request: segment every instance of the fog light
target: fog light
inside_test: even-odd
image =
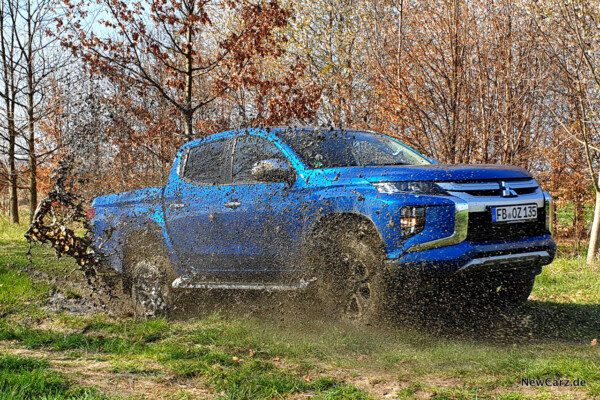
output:
[[[408,207],[403,207],[400,211],[401,218],[400,221],[400,226],[403,237],[408,237],[413,236],[423,231],[425,224],[425,207],[406,206]]]

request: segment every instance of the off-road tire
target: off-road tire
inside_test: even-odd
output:
[[[134,315],[138,318],[168,317],[173,301],[173,290],[171,284],[178,277],[170,266],[170,262],[160,242],[155,239],[142,236],[135,241],[140,244],[136,247],[130,242],[126,248],[124,260],[123,283],[124,291],[127,285],[130,291]]]
[[[379,322],[387,316],[390,293],[390,280],[384,268],[385,252],[380,238],[374,230],[361,221],[353,224],[345,223],[337,227],[331,227],[321,230],[315,238],[311,248],[310,261],[313,278],[316,278],[314,288],[316,296],[323,314],[367,324]]]
[[[164,266],[165,264],[161,257],[147,257],[139,261],[134,267],[132,273],[132,286],[131,294],[136,318],[144,318],[163,317],[168,315],[170,304],[170,284],[167,279],[167,275]]]

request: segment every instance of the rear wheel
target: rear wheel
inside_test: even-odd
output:
[[[133,305],[133,310],[136,317],[149,318],[167,316],[171,307],[173,292],[171,285],[177,276],[170,266],[170,262],[159,241],[146,238],[140,238],[138,246],[134,248],[130,243],[125,254],[123,280],[124,289],[129,288]]]
[[[164,266],[165,264],[161,257],[147,257],[140,260],[133,269],[132,274],[132,281],[131,294],[134,305],[134,312],[137,317],[149,318],[167,316],[170,304],[170,294],[171,288],[167,276]]]

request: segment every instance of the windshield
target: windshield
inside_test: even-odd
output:
[[[384,135],[369,132],[355,131],[286,130],[279,133],[280,138],[289,145],[305,164],[312,168],[360,167],[369,166],[410,165],[420,165],[431,164],[427,159],[398,142]]]

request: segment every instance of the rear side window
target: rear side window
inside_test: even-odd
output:
[[[213,142],[205,143],[193,148],[188,152],[182,176],[183,179],[192,183],[200,185],[217,185],[222,182],[223,168],[223,153],[227,140],[218,140]]]
[[[256,183],[256,180],[251,176],[251,171],[255,163],[265,160],[272,159],[279,159],[287,161],[284,155],[274,143],[264,138],[257,136],[239,136],[237,140],[233,159],[232,172],[233,184]]]

